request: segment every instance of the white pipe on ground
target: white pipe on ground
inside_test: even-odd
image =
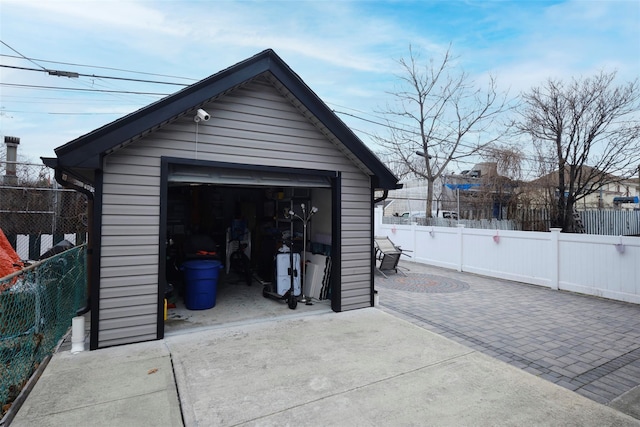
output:
[[[72,344],[71,353],[75,353],[79,352],[84,351],[85,331],[85,321],[84,316],[77,316],[72,319]]]

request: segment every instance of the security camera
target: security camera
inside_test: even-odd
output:
[[[208,121],[210,117],[209,113],[202,109],[198,109],[196,114],[194,117],[194,121],[197,123],[201,121]]]

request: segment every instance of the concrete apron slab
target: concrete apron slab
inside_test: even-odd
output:
[[[582,426],[639,425],[637,420],[449,340],[378,310],[373,308],[337,314],[332,313],[237,326],[169,337],[165,340],[172,353],[185,424],[189,426],[274,425],[355,425],[578,425]]]
[[[640,419],[640,385],[630,390],[626,393],[615,399],[611,402],[610,406],[616,409],[632,416],[635,418]]]
[[[163,341],[157,341],[74,354],[67,352],[56,353],[12,422],[10,426],[71,426],[90,425],[95,427],[119,425],[134,426],[180,426],[182,422],[169,351]]]

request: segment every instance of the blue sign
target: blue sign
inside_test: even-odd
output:
[[[639,203],[639,199],[638,195],[633,197],[614,197],[613,201],[615,204],[630,203]]]
[[[476,183],[467,183],[465,184],[445,184],[446,187],[453,190],[457,189],[466,190],[467,190],[473,187],[478,187],[482,184]]]

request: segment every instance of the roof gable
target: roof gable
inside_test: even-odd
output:
[[[183,115],[193,112],[202,105],[264,74],[268,74],[282,84],[314,118],[333,134],[353,156],[365,165],[373,174],[374,187],[384,189],[398,188],[397,179],[388,169],[364,144],[326,105],[273,50],[269,49],[258,54],[132,113],[54,149],[57,156],[56,166],[68,169],[100,169],[102,156],[134,140],[151,132]]]
[[[585,165],[575,169],[580,173],[580,178],[579,183],[586,184],[596,182],[608,183],[609,182],[618,182],[625,179],[624,178],[615,176],[609,173],[601,171],[593,167]],[[543,186],[556,187],[559,185],[559,170],[554,171],[549,173],[531,181],[529,183]],[[566,165],[564,172],[564,180],[566,184],[570,181],[570,165]]]

